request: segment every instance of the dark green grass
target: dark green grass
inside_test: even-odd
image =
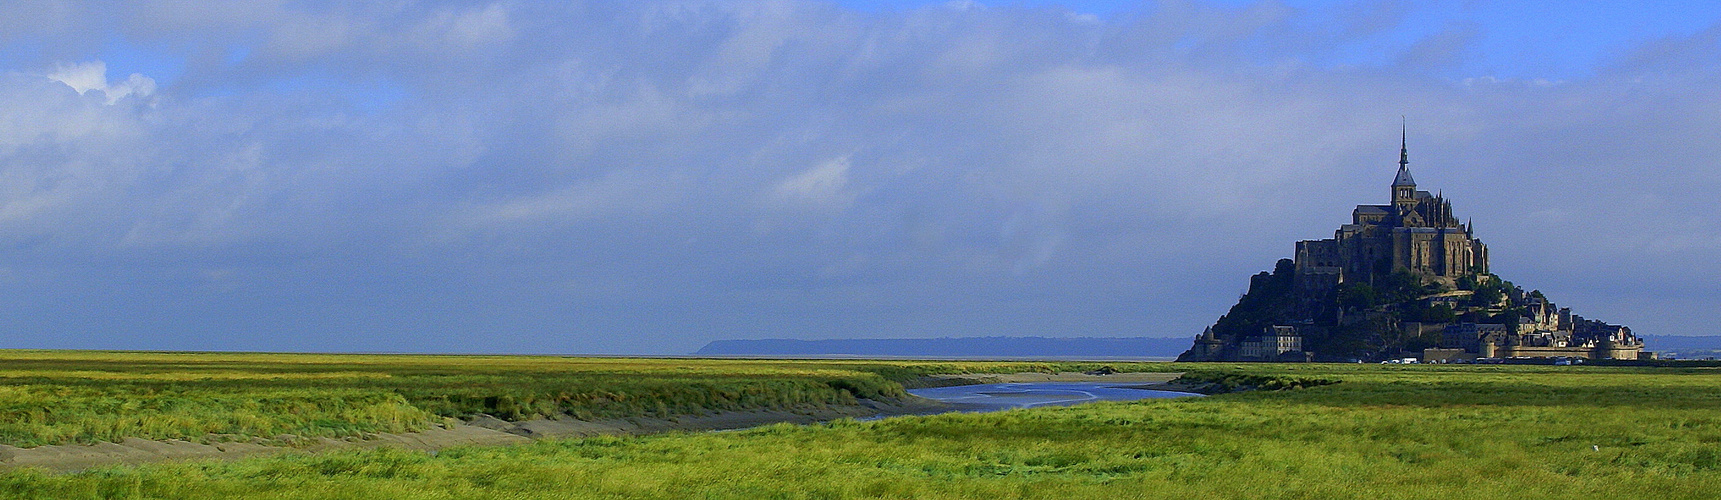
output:
[[[1199,399],[1112,403],[987,414],[942,415],[798,427],[781,424],[744,432],[544,441],[516,447],[450,449],[437,454],[387,450],[276,457],[235,462],[118,467],[61,476],[25,471],[0,476],[0,492],[17,497],[118,498],[1287,498],[1712,498],[1721,488],[1721,372],[1705,369],[1490,366],[1182,365],[1204,371],[1270,377],[1335,379],[1341,383],[1289,390],[1235,393]]]
[[[510,421],[565,414],[585,419],[699,414],[728,410],[812,408],[852,404],[859,398],[890,400],[904,395],[900,382],[929,373],[1090,369],[1099,365],[1027,363],[959,363],[577,358],[530,356],[446,356],[0,351],[0,444],[25,447],[52,444],[117,441],[126,437],[191,440],[265,438],[287,435],[307,437],[348,437],[367,433],[417,431],[446,419],[488,414]]]

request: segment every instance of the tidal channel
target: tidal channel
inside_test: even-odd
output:
[[[963,406],[965,412],[985,412],[1046,406],[1066,406],[1099,401],[1129,401],[1147,399],[1190,397],[1201,397],[1205,395],[1194,393],[1138,388],[1117,383],[1099,382],[1031,382],[970,385],[907,390],[912,395]]]

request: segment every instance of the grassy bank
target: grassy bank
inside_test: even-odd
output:
[[[558,357],[165,353],[44,351],[0,351],[0,444],[24,447],[79,442],[117,441],[128,436],[152,439],[271,439],[278,436],[343,437],[368,433],[416,431],[446,419],[488,414],[510,421],[564,414],[586,419],[697,414],[723,410],[788,409],[853,404],[857,398],[889,399],[903,396],[899,382],[934,373],[1029,371],[1090,368],[1097,365],[1029,363],[953,363],[564,358]]]
[[[1465,498],[1711,498],[1721,483],[1721,372],[1709,369],[1505,366],[1197,365],[1202,372],[1287,379],[1327,379],[1341,382],[1291,390],[1232,393],[1201,399],[1111,403],[988,414],[942,415],[801,427],[773,426],[745,432],[543,441],[519,447],[448,449],[437,455],[386,450],[267,458],[228,463],[117,467],[64,476],[25,471],[0,475],[0,493],[18,497],[519,498],[615,497],[670,498]]]

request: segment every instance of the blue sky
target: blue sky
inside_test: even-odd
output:
[[[1383,24],[1377,31],[1322,56],[1322,64],[1389,65],[1394,54],[1424,38],[1448,29],[1470,31],[1470,47],[1454,72],[1521,78],[1567,79],[1590,76],[1596,67],[1621,58],[1636,44],[1665,37],[1688,36],[1711,26],[1721,15],[1721,4],[1697,1],[1579,2],[1510,1],[1367,2],[1351,0],[1306,0],[1273,2],[1304,15],[1302,22],[1335,30],[1339,24],[1369,19]],[[159,82],[169,81],[185,68],[184,40],[139,41],[111,35],[98,51],[114,72],[140,72],[157,76]],[[1155,3],[1124,0],[1061,1],[1039,0],[1010,2],[977,2],[995,9],[1049,9],[1096,16],[1107,20],[1154,13]],[[874,14],[893,13],[946,6],[952,2],[912,0],[865,1],[847,0],[836,3],[847,9]],[[24,62],[43,50],[39,47],[17,46],[5,51],[13,63]],[[1240,10],[1263,3],[1249,0],[1221,0],[1208,3]],[[229,48],[229,58],[242,59],[247,49],[242,45]],[[355,93],[377,93],[377,88],[354,88]]]
[[[20,2],[0,7],[0,347],[145,349],[676,354],[715,339],[984,336],[1191,336],[1226,310],[1252,274],[1291,254],[1294,240],[1328,237],[1355,204],[1382,202],[1396,163],[1399,117],[1409,117],[1412,169],[1426,188],[1445,192],[1491,247],[1497,272],[1578,312],[1656,335],[1719,335],[1721,330],[1691,318],[1721,308],[1721,218],[1712,206],[1721,168],[1721,5],[1695,2],[1284,1],[1048,2],[316,2],[257,0],[225,2]]]
[[[1588,1],[1557,2],[1526,0],[1484,0],[1376,2],[1349,0],[1288,0],[1271,3],[1246,0],[1221,0],[1201,3],[1224,6],[1240,11],[1270,3],[1299,12],[1298,22],[1317,30],[1335,30],[1347,23],[1372,23],[1375,29],[1368,35],[1347,41],[1334,51],[1320,55],[1316,62],[1327,64],[1385,65],[1414,43],[1446,30],[1462,31],[1470,37],[1465,52],[1450,69],[1453,75],[1489,74],[1497,77],[1563,79],[1591,76],[1596,67],[1623,58],[1634,45],[1657,38],[1688,36],[1712,26],[1721,16],[1721,5],[1714,2],[1653,0],[1632,2]],[[1151,15],[1158,6],[1153,2],[1118,0],[1067,1],[1033,0],[1009,2],[977,2],[994,8],[1053,9],[1113,19],[1135,15]],[[891,0],[887,1],[841,1],[845,7],[868,12],[903,11],[951,4],[946,1]]]

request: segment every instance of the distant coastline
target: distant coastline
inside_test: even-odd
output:
[[[1681,336],[1644,334],[1639,336],[1643,338],[1648,345],[1653,346],[1653,351],[1664,359],[1698,359],[1721,358],[1721,336]]]
[[[1161,338],[1143,337],[982,337],[903,339],[833,339],[811,340],[782,339],[720,340],[709,343],[692,354],[702,356],[867,357],[914,358],[1055,359],[1173,359],[1187,347],[1188,337]]]
[[[695,352],[691,356],[736,357],[931,359],[1025,359],[1048,360],[1172,360],[1188,346],[1187,337],[1164,338],[1146,337],[1086,337],[1064,338],[997,336],[993,337],[931,338],[925,339],[833,339],[811,340],[781,339],[741,339],[712,341]],[[1641,335],[1646,341],[1653,342],[1659,352],[1674,353],[1679,359],[1699,359],[1705,357],[1721,357],[1721,336],[1689,336]]]

